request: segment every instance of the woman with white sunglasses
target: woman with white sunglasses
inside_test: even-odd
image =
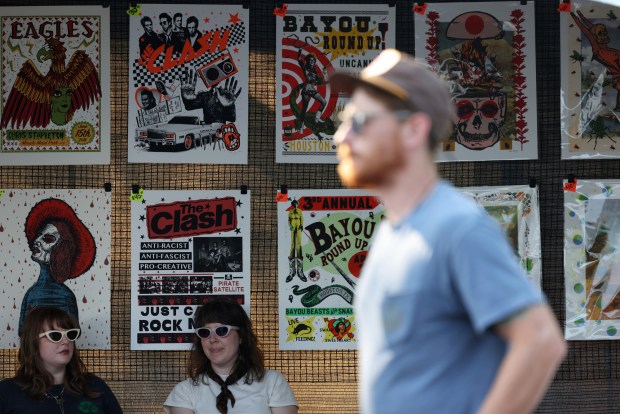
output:
[[[51,307],[36,307],[29,312],[24,321],[20,339],[19,366],[14,377],[0,382],[0,414],[76,414],[80,413],[123,414],[116,398],[104,381],[88,372],[75,347],[75,342],[79,337],[81,332],[77,321],[62,309]]]
[[[280,372],[265,369],[263,355],[258,345],[258,341],[245,310],[236,302],[214,299],[198,308],[194,316],[194,324],[197,328],[188,365],[188,379],[176,385],[164,403],[164,408],[167,414],[297,414],[298,409],[296,400],[289,385]]]

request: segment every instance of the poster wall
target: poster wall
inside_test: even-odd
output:
[[[334,70],[357,74],[373,60],[383,49],[395,47],[395,8],[387,5],[370,5],[288,4],[285,15],[276,17],[276,163],[337,163],[336,148],[333,137],[338,125],[338,115],[348,101],[347,97],[332,90],[325,81]]]
[[[80,349],[110,349],[110,335],[111,199],[111,193],[100,190],[38,190],[0,189],[0,249],[3,253],[0,262],[2,269],[0,280],[2,299],[0,306],[0,349],[19,349],[19,330],[28,311],[34,307],[45,306],[60,307],[78,319],[82,332],[77,344]]]
[[[239,190],[221,191],[180,191],[141,190],[132,196],[131,211],[132,235],[131,314],[131,349],[144,350],[188,350],[195,334],[192,317],[197,307],[215,297],[221,297],[236,301],[250,314],[250,195]]]
[[[573,12],[561,14],[561,103],[562,159],[593,158],[616,158],[620,156],[620,147],[617,142],[620,137],[620,83],[616,80],[620,74],[620,35],[617,19],[620,14],[620,7],[594,2],[573,2]]]
[[[455,128],[451,136],[438,148],[437,157],[438,161],[469,161],[537,159],[537,130],[534,1],[493,2],[459,2],[436,4],[429,4],[424,14],[415,14],[416,56],[427,61],[449,85],[456,108]]]
[[[110,113],[109,8],[97,6],[75,6],[71,7],[41,7],[3,8],[0,20],[1,95],[0,138],[0,165],[106,164],[110,163]]]
[[[287,196],[278,205],[278,263],[280,339],[280,350],[320,350],[355,349],[357,341],[354,315],[352,305],[356,287],[366,255],[383,215],[383,206],[376,197],[358,190],[289,190]]]
[[[216,5],[142,4],[140,14],[130,16],[128,115],[128,162],[171,163],[247,164],[248,138],[249,14],[249,10],[240,5]]]
[[[620,339],[618,332],[620,328],[620,257],[620,180],[600,180],[594,181],[578,180],[574,186],[574,191],[568,190],[565,182],[564,201],[564,263],[566,298],[566,319],[565,338],[575,340],[601,340]]]
[[[525,185],[520,186],[482,187],[472,187],[458,188],[461,192],[483,207],[492,218],[500,225],[519,260],[527,277],[537,288],[541,289],[541,274],[542,276],[540,233],[540,221],[538,195],[538,188]]]

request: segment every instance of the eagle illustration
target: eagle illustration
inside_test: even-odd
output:
[[[51,122],[57,125],[64,125],[72,119],[74,112],[78,109],[86,109],[101,96],[100,80],[95,66],[87,54],[81,50],[75,51],[66,66],[65,63],[67,50],[58,38],[48,38],[45,45],[37,52],[37,61],[51,60],[51,66],[46,75],[42,75],[33,62],[29,59],[24,63],[18,73],[5,105],[0,122],[0,127],[5,129],[10,123],[12,127],[20,128],[29,123],[31,127],[45,127]]]

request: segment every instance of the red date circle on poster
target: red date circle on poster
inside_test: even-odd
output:
[[[350,273],[356,277],[359,277],[360,273],[361,273],[362,267],[367,255],[368,251],[359,251],[351,257],[349,261],[348,266]]]

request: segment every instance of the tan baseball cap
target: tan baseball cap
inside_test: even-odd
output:
[[[343,72],[336,72],[329,78],[329,82],[335,89],[350,94],[358,87],[363,86],[373,88],[389,94],[403,101],[413,112],[424,112],[430,116],[432,123],[432,139],[441,141],[452,131],[455,111],[447,86],[426,63],[396,49],[387,49],[379,54],[368,66],[361,71],[359,77]]]

